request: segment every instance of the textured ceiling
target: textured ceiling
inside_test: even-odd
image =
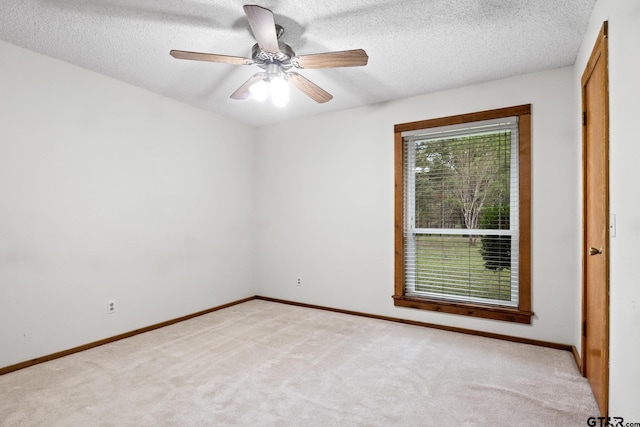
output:
[[[259,68],[255,66],[238,66],[215,63],[178,60],[168,55],[171,49],[250,57],[254,39],[242,7],[247,1],[219,0],[0,0],[0,39],[27,48],[252,125],[261,125],[358,106],[388,101],[450,88],[573,64],[588,22],[595,0],[332,0],[312,2],[273,0],[256,3],[273,11],[276,23],[286,28],[282,39],[299,55],[362,48],[369,54],[369,64],[364,67],[297,71],[335,96],[330,102],[319,105],[294,89],[289,105],[283,108],[252,100],[236,101],[228,97]]]

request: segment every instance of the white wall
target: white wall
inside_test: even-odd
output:
[[[640,422],[640,366],[638,362],[640,353],[640,334],[638,330],[640,323],[640,259],[638,248],[640,241],[640,203],[637,186],[640,181],[640,127],[638,119],[640,115],[640,85],[638,77],[640,66],[640,52],[637,45],[640,40],[640,3],[636,0],[599,0],[594,9],[587,32],[575,65],[576,86],[580,86],[580,79],[603,21],[608,20],[609,24],[610,132],[610,210],[616,217],[616,236],[611,238],[610,251],[611,272],[610,281],[610,394],[609,416],[623,416],[626,422]]]
[[[326,306],[561,343],[576,345],[579,274],[578,168],[580,164],[578,126],[574,119],[577,109],[573,67],[567,67],[488,83],[259,128],[260,140],[257,146],[257,278],[259,295]],[[411,309],[394,307],[391,296],[394,290],[393,271],[393,124],[532,103],[532,246],[532,305],[536,314],[531,326]],[[295,286],[298,275],[303,279],[302,287]]]
[[[0,367],[31,359],[256,294],[252,263],[253,182],[252,178],[254,129],[79,68],[0,42],[1,69],[0,78]],[[108,299],[117,299],[117,313],[105,314]]]

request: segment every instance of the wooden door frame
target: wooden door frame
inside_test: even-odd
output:
[[[585,87],[598,61],[602,59],[604,63],[605,86],[604,91],[604,145],[603,149],[605,161],[604,181],[605,193],[605,220],[608,224],[610,216],[609,199],[609,88],[608,65],[608,22],[604,21],[581,79],[582,123],[582,237],[582,321],[581,344],[581,374],[586,377],[586,347],[585,330],[587,318],[586,296],[587,272],[586,268],[589,244],[587,240],[587,199],[586,195],[587,183],[587,159],[586,104]],[[605,280],[606,298],[605,306],[606,312],[604,316],[605,328],[605,346],[602,357],[605,361],[606,368],[604,382],[605,408],[608,408],[609,398],[609,355],[610,301],[609,297],[610,281],[610,258],[609,254],[610,240],[609,233],[607,229],[603,254],[605,258],[605,268],[606,276]],[[606,413],[600,415],[607,417]]]

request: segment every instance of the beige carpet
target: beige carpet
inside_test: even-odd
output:
[[[257,300],[241,304],[165,328],[18,371],[0,377],[0,425],[5,426],[455,426],[584,426],[588,417],[599,414],[586,380],[580,376],[569,352],[538,347]]]

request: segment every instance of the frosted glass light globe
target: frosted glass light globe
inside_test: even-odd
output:
[[[278,76],[272,79],[269,85],[269,93],[271,97],[273,104],[279,107],[284,107],[288,103],[289,99],[289,86],[283,77]]]
[[[250,86],[249,91],[254,99],[261,102],[267,98],[268,94],[268,83],[263,80],[261,80],[256,83]]]

